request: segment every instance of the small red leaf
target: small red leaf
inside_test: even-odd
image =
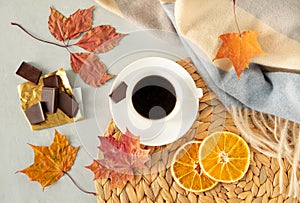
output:
[[[88,51],[96,53],[103,53],[108,51],[116,46],[119,42],[126,34],[121,34],[116,32],[115,28],[109,25],[102,25],[94,28],[85,34],[75,45],[76,45]]]
[[[67,20],[65,16],[64,16],[55,9],[51,7],[51,11],[48,22],[48,27],[51,33],[57,40],[61,41],[65,41],[66,37],[65,36],[65,24]]]
[[[91,86],[96,87],[101,85],[113,77],[112,75],[108,75],[106,72],[106,66],[99,60],[95,54],[89,53],[78,53],[76,54],[71,54],[71,63],[73,70],[79,72],[79,74],[83,81],[87,84]]]
[[[111,74],[104,73],[104,76],[103,74],[100,80],[97,85],[97,86],[101,86],[103,84],[107,81],[113,78],[115,76],[113,75],[109,75]]]
[[[89,53],[72,53],[70,54],[70,58],[71,66],[72,68],[75,73],[79,73],[80,70],[82,66],[85,61],[90,55]]]
[[[71,39],[75,39],[80,36],[81,33],[90,30],[92,27],[92,22],[93,18],[92,14],[94,9],[94,6],[91,7],[87,9],[82,9],[84,10],[79,9],[74,13],[66,20],[65,33],[65,38]]]

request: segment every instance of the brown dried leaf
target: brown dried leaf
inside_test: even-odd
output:
[[[66,40],[65,31],[65,24],[67,20],[68,19],[64,16],[62,14],[52,7],[50,9],[51,11],[48,22],[48,27],[51,33],[56,39],[60,41],[64,41]]]
[[[108,51],[116,46],[119,42],[126,34],[117,33],[114,27],[113,27],[109,25],[102,25],[94,28],[85,34],[75,45],[76,45],[88,51],[96,53],[103,53]]]
[[[113,77],[113,75],[110,75],[106,73],[106,67],[98,58],[95,54],[89,53],[72,53],[71,56],[71,64],[74,71],[79,73],[80,76],[85,83],[91,86],[96,87],[101,85]]]
[[[91,8],[85,9],[79,9],[74,13],[66,20],[65,27],[65,38],[71,39],[75,39],[80,36],[80,34],[91,29],[92,27],[93,16],[92,15],[94,8],[94,6],[89,7]]]

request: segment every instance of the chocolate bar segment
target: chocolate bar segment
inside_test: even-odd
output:
[[[44,88],[45,87],[54,87],[59,88],[60,82],[60,77],[57,75],[52,75],[54,76],[50,76],[43,79]]]
[[[16,73],[16,74],[33,83],[38,84],[40,76],[41,76],[42,72],[42,71],[27,63],[23,61],[19,68],[18,69]]]
[[[43,111],[41,102],[38,103],[33,105],[25,111],[25,113],[28,119],[31,124],[37,124],[42,122],[45,121],[45,116]]]
[[[41,101],[44,102],[45,106],[45,108],[46,112],[55,113],[57,110],[58,92],[58,88],[44,87],[42,89],[42,96]]]
[[[126,97],[127,84],[125,82],[121,82],[113,91],[110,95],[109,95],[114,102],[117,103],[122,100]]]
[[[59,93],[58,102],[58,108],[60,108],[67,116],[71,118],[75,117],[78,111],[79,107],[79,105],[74,98],[70,96],[66,93],[65,92],[61,92]]]

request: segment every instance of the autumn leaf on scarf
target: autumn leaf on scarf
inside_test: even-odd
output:
[[[61,134],[55,130],[55,136],[53,141],[50,146],[37,146],[30,144],[29,145],[34,151],[34,163],[28,167],[24,169],[16,172],[18,173],[20,172],[27,175],[31,181],[36,181],[40,183],[44,192],[44,188],[53,184],[59,180],[63,175],[67,175],[75,185],[78,189],[85,193],[90,194],[96,196],[96,193],[87,191],[80,187],[77,183],[71,176],[68,172],[70,170],[74,163],[79,147],[72,147],[69,143],[66,136]]]
[[[108,179],[109,177],[111,181],[110,188],[113,189],[117,187],[120,188],[125,187],[126,183],[134,178],[134,172],[135,170],[143,168],[145,163],[149,160],[149,150],[145,150],[140,148],[140,143],[139,138],[134,136],[127,130],[125,134],[121,136],[122,141],[117,140],[112,136],[103,137],[99,137],[100,141],[100,145],[99,148],[103,154],[104,159],[98,160],[94,160],[90,166],[85,166],[88,168],[94,173],[94,180],[101,178]]]
[[[248,68],[250,61],[252,57],[258,54],[262,54],[264,53],[257,39],[259,33],[251,30],[245,31],[241,33],[237,19],[236,10],[236,0],[233,0],[233,6],[234,18],[236,26],[238,30],[238,33],[228,33],[218,36],[223,41],[213,61],[222,58],[228,58],[232,63],[235,69],[235,70],[239,80],[241,75],[245,68]]]
[[[250,30],[242,33],[241,34],[237,33],[230,33],[224,34],[218,37],[222,40],[222,42],[221,46],[219,49],[214,59],[213,60],[219,59],[222,58],[228,58],[232,63],[235,69],[236,73],[238,77],[239,78],[244,69],[248,67],[250,62],[250,59],[255,55],[264,53],[261,48],[257,40],[257,38],[258,32],[257,32]]]
[[[83,81],[87,84],[93,87],[101,86],[104,83],[111,79],[113,75],[108,74],[105,64],[94,54],[107,52],[119,44],[120,40],[127,34],[118,33],[115,28],[109,25],[103,25],[94,27],[92,26],[94,5],[87,9],[79,9],[67,18],[53,7],[50,8],[50,13],[48,21],[48,27],[52,35],[63,44],[56,43],[41,39],[33,35],[20,25],[16,23],[11,23],[12,25],[16,25],[33,38],[42,42],[58,46],[66,49],[70,54],[70,64],[74,72],[79,74]],[[88,51],[87,53],[73,53],[71,49],[75,46],[80,47]],[[73,40],[78,38],[82,36],[77,42],[72,43]]]
[[[121,34],[116,32],[115,28],[109,25],[102,25],[94,28],[85,34],[75,45],[76,45],[88,51],[96,53],[103,53],[108,51],[116,46],[119,42],[126,34]]]
[[[34,151],[34,163],[30,166],[22,170],[18,171],[27,175],[32,181],[36,181],[40,183],[43,189],[48,186],[51,185],[57,181],[66,173],[70,170],[74,163],[79,147],[74,147],[70,146],[66,136],[62,135],[57,131],[55,129],[55,136],[53,142],[50,146],[37,146],[30,144],[29,145]]]

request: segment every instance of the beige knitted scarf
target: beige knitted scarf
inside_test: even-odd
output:
[[[231,32],[235,30],[235,25],[232,21],[232,1],[226,0],[160,0],[97,0],[103,7],[145,28],[164,30],[173,32],[174,28],[170,21],[161,4],[166,3],[175,3],[175,16],[176,26],[181,35],[202,49],[206,53],[208,57],[213,58],[219,45],[218,36],[221,33]],[[278,117],[262,113],[248,109],[234,108],[229,110],[233,117],[236,125],[244,139],[255,149],[267,156],[277,158],[280,168],[280,188],[282,193],[284,186],[283,181],[283,159],[286,159],[292,166],[292,172],[290,180],[289,192],[289,196],[297,197],[299,193],[299,173],[300,167],[299,163],[300,155],[300,125]],[[277,71],[281,70],[297,72],[300,70],[299,62],[300,60],[300,44],[295,40],[274,29],[256,17],[237,6],[237,11],[242,29],[252,29],[261,32],[260,41],[264,49],[267,54],[253,58],[253,62],[261,64],[271,67]],[[220,60],[214,64],[225,70],[230,70],[233,66],[225,60]],[[251,1],[244,2],[245,6],[251,6]],[[291,23],[296,23],[296,21],[291,20]]]

